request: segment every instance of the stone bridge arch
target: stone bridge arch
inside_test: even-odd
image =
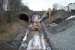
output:
[[[30,22],[30,15],[27,13],[23,12],[18,14],[20,20],[22,20],[26,22]]]

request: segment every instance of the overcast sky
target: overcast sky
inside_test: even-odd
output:
[[[75,0],[22,0],[22,2],[23,4],[28,6],[31,10],[38,11],[43,10],[47,10],[49,7],[52,8],[52,5],[55,3],[57,3],[65,6],[70,3],[74,3],[75,1]]]

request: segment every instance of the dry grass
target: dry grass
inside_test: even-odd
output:
[[[16,32],[20,29],[24,28],[26,25],[27,24],[23,21],[17,21],[19,22],[15,22],[11,24],[9,24],[7,25],[2,27],[3,29],[2,33],[1,31],[0,34],[0,40],[6,41],[11,40],[13,39],[16,34]]]

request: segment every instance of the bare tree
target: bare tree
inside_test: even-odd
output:
[[[56,3],[54,4],[53,5],[53,9],[56,10],[57,10],[58,6],[58,4]]]

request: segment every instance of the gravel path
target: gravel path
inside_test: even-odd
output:
[[[50,40],[54,50],[75,50],[75,19],[71,19],[73,20],[66,21],[60,24],[55,27],[52,28],[51,26],[48,31],[52,33],[48,34],[48,37]],[[61,26],[61,27],[60,28],[60,26]],[[51,30],[52,30],[52,31],[51,32]]]

